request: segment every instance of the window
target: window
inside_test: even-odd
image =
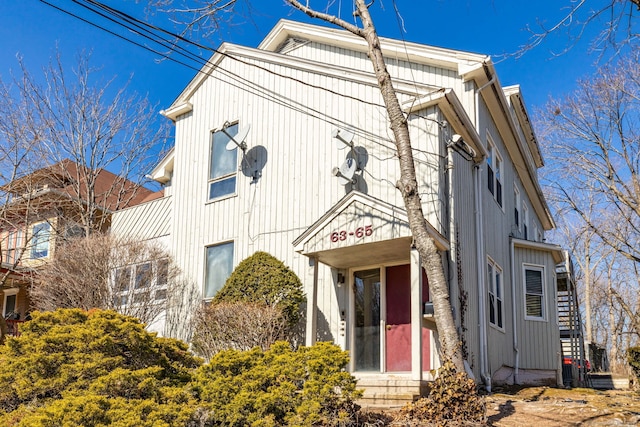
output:
[[[136,266],[135,287],[136,289],[143,288],[147,288],[150,286],[153,279],[152,268],[152,263],[148,262]]]
[[[520,209],[521,204],[520,193],[518,189],[514,185],[514,220],[516,227],[519,232],[520,229]]]
[[[487,173],[488,189],[494,197],[497,203],[501,206],[503,205],[502,175],[503,171],[503,162],[489,134],[487,134],[487,149],[488,153],[487,162]]]
[[[152,301],[152,298],[157,301],[166,299],[169,276],[169,262],[166,258],[155,261],[151,261],[131,266],[122,267],[115,270],[113,287],[114,297],[114,304],[117,306],[124,306],[128,304],[138,304]]]
[[[7,263],[12,264],[19,260],[21,255],[20,251],[22,247],[23,243],[23,230],[15,230],[10,232],[7,236],[5,243],[6,252],[3,261]]]
[[[16,311],[17,307],[17,295],[18,289],[12,290],[4,290],[4,300],[2,316],[5,317],[11,313]]]
[[[232,271],[233,265],[233,256],[234,246],[233,242],[229,242],[213,246],[206,247],[206,273],[204,295],[205,298],[212,298],[223,286]]]
[[[212,137],[210,159],[209,192],[208,199],[211,200],[234,194],[236,190],[237,156],[237,149],[227,150],[226,145],[230,141],[230,137],[237,135],[238,131],[238,125],[237,123],[212,133]]]
[[[502,269],[490,259],[488,261],[488,285],[489,307],[489,323],[501,329],[504,327],[504,294],[502,276]]]
[[[523,216],[523,238],[528,241],[528,233],[529,235],[528,226],[528,215],[528,209],[525,204],[522,206]]]
[[[45,222],[34,225],[32,230],[31,253],[31,258],[33,259],[46,258],[49,254],[50,226],[50,224]]]
[[[544,308],[544,267],[540,266],[525,266],[524,270],[525,292],[525,318],[543,320],[545,315]]]

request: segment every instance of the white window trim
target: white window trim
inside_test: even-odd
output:
[[[15,303],[14,312],[18,307],[18,295],[19,289],[17,288],[10,288],[8,289],[4,289],[3,292],[4,296],[3,294],[2,316],[5,317],[8,313],[6,312],[7,300],[9,296],[13,296],[14,295],[16,296]]]
[[[523,312],[525,320],[533,321],[546,322],[547,320],[547,285],[546,270],[544,265],[523,263],[522,273],[523,285]],[[542,279],[542,296],[541,301],[542,317],[532,316],[527,316],[527,306],[526,297],[527,293],[526,272],[528,270],[540,271]]]
[[[505,332],[505,322],[506,324],[505,311],[504,276],[504,271],[491,257],[487,257],[487,266],[491,265],[493,274],[488,279],[488,284],[487,297],[489,300],[492,293],[496,299],[496,323],[491,323],[489,313],[490,307],[490,301],[488,301],[487,308],[487,320],[490,326],[491,327],[502,332]],[[500,283],[502,296],[500,300],[502,303],[500,309],[501,312],[502,326],[498,325],[497,320],[497,312],[498,308],[496,292],[496,280],[495,282],[496,272],[499,272],[501,279]]]
[[[215,134],[222,131],[225,127],[229,127],[237,125],[239,131],[239,120],[226,122],[221,126],[213,128],[209,131],[209,152],[208,163],[209,161],[206,190],[206,204],[216,202],[238,196],[238,176],[239,178],[238,169],[238,161],[241,156],[237,155],[235,168],[233,173],[230,173],[214,179],[211,178],[211,163],[213,152],[213,140]],[[235,184],[233,192],[214,198],[210,198],[210,187],[213,182],[219,182],[232,177],[235,177]],[[236,148],[237,151],[240,148]]]
[[[523,217],[521,222],[523,225],[523,231],[522,238],[526,240],[530,240],[530,236],[532,231],[530,228],[529,219],[529,211],[525,203],[522,204],[522,209]],[[526,226],[527,233],[526,237],[524,234],[524,230]]]
[[[118,307],[125,307],[134,306],[141,303],[135,301],[136,296],[148,293],[149,297],[143,303],[158,302],[163,303],[167,298],[157,299],[155,294],[161,291],[167,292],[168,288],[168,283],[159,283],[159,264],[163,262],[168,262],[168,258],[164,258],[153,259],[134,264],[125,265],[115,268],[113,279],[115,283],[119,271],[127,269],[129,277],[129,283],[127,287],[120,290],[115,290],[113,294],[114,301],[114,305]],[[151,264],[151,278],[150,283],[146,286],[136,287],[137,275],[137,267],[146,264]],[[115,300],[121,301],[116,305]]]

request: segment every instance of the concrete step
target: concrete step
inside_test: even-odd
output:
[[[413,401],[426,394],[428,390],[427,381],[420,381],[401,378],[377,378],[375,376],[358,378],[357,388],[363,390],[363,397],[357,403],[366,408],[395,407],[399,407],[405,404]]]
[[[615,389],[620,390],[629,389],[629,378],[608,373],[588,373],[588,383],[591,388],[598,389],[602,389],[611,390]]]

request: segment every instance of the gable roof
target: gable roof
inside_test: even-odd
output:
[[[408,257],[412,241],[412,237],[405,210],[369,195],[356,191],[351,191],[323,215],[293,242],[295,250],[308,256],[317,258],[324,263],[339,268],[345,268],[351,265],[368,265],[380,262],[401,261]],[[448,250],[450,242],[428,223],[429,233],[439,250]]]

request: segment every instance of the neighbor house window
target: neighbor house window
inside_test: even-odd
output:
[[[3,309],[2,316],[5,317],[10,314],[16,312],[17,308],[17,295],[18,289],[10,290],[6,289],[4,293]]]
[[[489,316],[489,323],[501,329],[504,327],[504,306],[503,302],[504,298],[503,279],[502,269],[490,259],[488,261],[488,286],[489,308],[488,312]]]
[[[206,273],[204,294],[204,298],[212,298],[221,289],[232,272],[233,264],[233,258],[234,246],[233,242],[229,242],[213,246],[206,247]]]
[[[525,317],[531,319],[536,319],[543,320],[545,315],[544,308],[544,267],[540,266],[525,266],[524,271],[525,293]]]
[[[12,264],[20,260],[20,251],[22,247],[23,243],[23,230],[14,230],[8,234],[5,242],[5,246],[6,250],[5,255],[4,262]]]
[[[211,141],[210,162],[210,170],[208,190],[209,191],[208,198],[210,200],[219,198],[230,195],[235,193],[236,189],[237,157],[237,149],[227,150],[226,147],[232,137],[238,134],[238,123],[212,133]]]
[[[501,206],[503,205],[503,193],[502,186],[503,162],[489,134],[487,134],[487,149],[488,153],[487,162],[487,174],[488,188],[491,193],[498,204]]]
[[[50,228],[50,223],[44,222],[34,225],[32,230],[31,253],[31,259],[46,258],[49,254]]]

